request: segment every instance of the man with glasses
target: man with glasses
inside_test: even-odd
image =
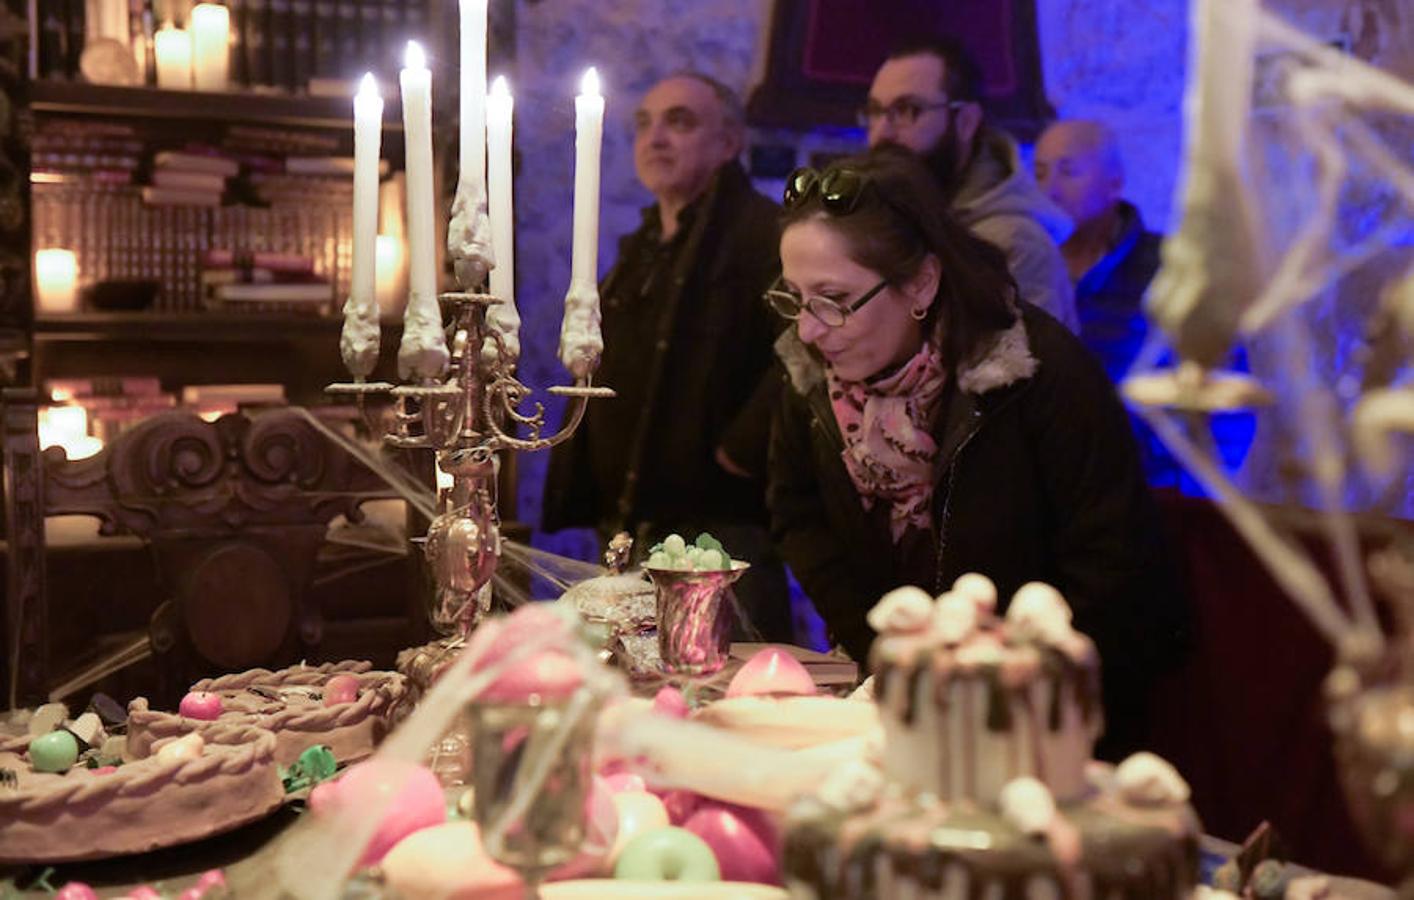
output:
[[[713,78],[687,71],[662,80],[647,93],[634,113],[634,159],[637,176],[656,201],[644,210],[641,227],[621,240],[618,259],[601,286],[604,352],[595,380],[617,391],[617,398],[593,403],[572,440],[553,451],[546,485],[542,525],[548,532],[568,527],[594,527],[605,541],[620,529],[635,534],[639,554],[674,531],[690,540],[702,530],[716,535],[733,557],[753,563],[736,587],[737,596],[759,634],[769,641],[791,642],[792,628],[784,570],[770,545],[764,499],[765,461],[773,396],[779,393],[780,376],[768,377],[779,324],[759,298],[779,272],[777,206],[754,191],[738,158],[744,143],[744,113],[734,93]]]
[[[889,56],[874,77],[866,104],[859,114],[871,148],[883,144],[901,145],[923,157],[940,183],[954,216],[979,236],[1002,248],[1023,298],[1050,313],[1073,331],[1078,330],[1072,285],[1058,247],[1073,228],[1067,215],[1044,195],[1021,164],[1016,142],[1003,132],[986,126],[980,102],[980,72],[961,46],[949,40],[931,40],[900,47]]]

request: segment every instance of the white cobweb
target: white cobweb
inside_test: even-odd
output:
[[[1185,164],[1177,199],[1182,222],[1163,247],[1163,264],[1145,301],[1155,328],[1124,384],[1125,396],[1211,496],[1325,638],[1346,653],[1377,653],[1381,639],[1349,508],[1351,496],[1383,496],[1408,505],[1409,466],[1399,435],[1414,432],[1414,387],[1408,376],[1414,333],[1414,172],[1407,154],[1391,147],[1414,144],[1414,86],[1309,36],[1251,0],[1194,0],[1186,115]],[[1273,404],[1268,429],[1299,499],[1317,509],[1322,530],[1335,552],[1340,584],[1333,588],[1301,547],[1286,536],[1268,507],[1260,505],[1223,470],[1202,433],[1201,417],[1214,411]],[[1328,331],[1354,320],[1365,328],[1359,352],[1323,366],[1316,348],[1332,345]],[[1267,383],[1218,369],[1239,340],[1261,354]],[[1365,290],[1354,298],[1337,287],[1358,273]],[[1155,364],[1170,347],[1179,362],[1161,370]]]

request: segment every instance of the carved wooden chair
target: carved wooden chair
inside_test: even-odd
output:
[[[51,619],[66,615],[62,598],[48,596],[45,581],[44,516],[88,514],[100,518],[100,535],[134,534],[150,547],[159,586],[147,623],[162,683],[159,693],[179,693],[192,678],[218,671],[280,665],[319,657],[326,630],[325,611],[310,589],[329,522],[340,514],[358,522],[364,500],[394,495],[374,473],[315,428],[297,409],[283,408],[224,416],[211,423],[183,410],[159,414],[126,431],[95,457],[71,461],[53,449],[40,456],[35,435],[35,402],[11,396],[4,403],[7,560],[7,647],[22,650],[8,666],[12,693],[22,703],[42,700],[53,687]],[[413,583],[408,584],[404,635],[387,635],[393,641],[416,641],[422,614]]]

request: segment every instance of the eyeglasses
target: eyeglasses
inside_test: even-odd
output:
[[[810,167],[802,167],[793,171],[786,180],[783,202],[787,209],[792,209],[804,203],[818,192],[824,209],[832,215],[847,215],[856,209],[867,182],[865,176],[855,170],[847,168],[830,169],[822,173]]]
[[[783,280],[778,278],[771,288],[766,291],[764,296],[775,312],[787,320],[796,321],[806,312],[828,327],[838,327],[843,325],[851,314],[859,310],[888,286],[888,279],[883,280],[850,304],[845,304],[819,296],[813,296],[807,299],[796,293],[785,288]]]
[[[886,106],[871,99],[857,113],[858,124],[865,127],[871,127],[881,119],[886,119],[891,126],[912,126],[923,113],[940,109],[955,109],[961,106],[961,102],[944,100],[935,102],[925,101],[914,97],[901,97]]]

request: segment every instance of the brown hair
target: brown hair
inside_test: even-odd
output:
[[[835,215],[824,208],[818,189],[785,209],[782,216],[782,229],[806,220],[825,221],[844,239],[851,260],[877,273],[895,287],[915,277],[929,253],[939,259],[941,274],[938,290],[924,322],[925,334],[937,334],[946,366],[953,370],[973,362],[989,348],[995,334],[1015,324],[1017,289],[1001,249],[973,234],[949,215],[940,188],[923,163],[905,149],[883,146],[863,154],[834,161],[821,174],[822,178],[833,170],[849,170],[861,176],[863,184],[857,205],[847,214]]]

